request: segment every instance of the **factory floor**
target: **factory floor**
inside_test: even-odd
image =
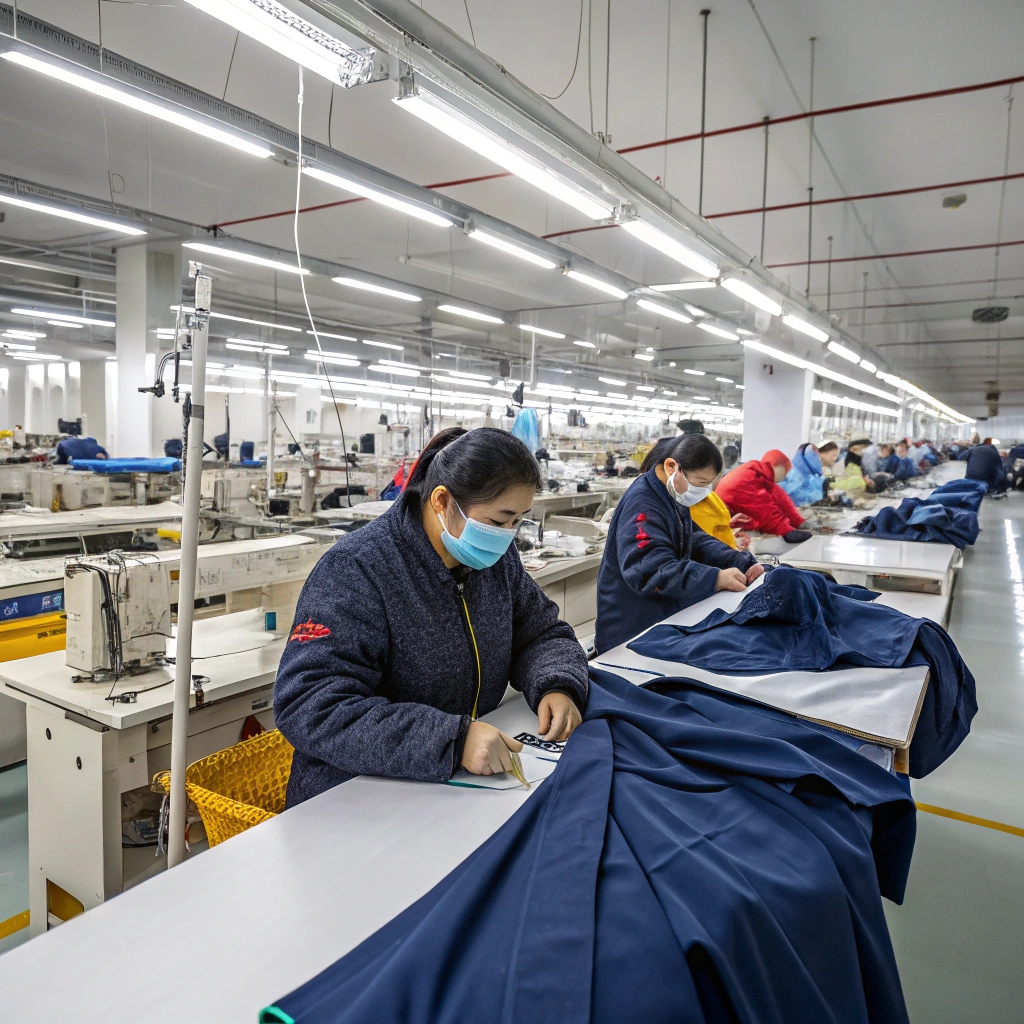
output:
[[[968,550],[956,584],[949,629],[977,680],[980,709],[968,739],[951,759],[927,779],[913,782],[914,796],[923,810],[918,816],[918,836],[905,905],[885,905],[910,1015],[914,1024],[963,1024],[969,1020],[1000,1024],[1021,1021],[1024,1002],[1024,973],[1020,969],[1020,951],[1024,946],[1024,493],[1013,493],[1004,501],[985,500],[981,512],[982,532],[975,547]],[[26,770],[23,764],[0,771],[0,923],[26,910],[28,899]],[[27,928],[0,939],[0,954],[27,939]]]

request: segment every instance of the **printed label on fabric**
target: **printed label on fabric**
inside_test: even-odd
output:
[[[329,636],[331,632],[329,628],[322,624],[314,623],[311,619],[304,623],[297,624],[289,637],[289,642],[294,641],[303,642],[323,638]]]

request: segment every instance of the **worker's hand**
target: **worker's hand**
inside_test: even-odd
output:
[[[734,529],[742,528],[751,525],[752,521],[748,515],[741,513],[736,513],[730,520],[730,527]]]
[[[737,549],[744,552],[750,548],[751,538],[744,531],[739,531],[734,533]]]
[[[751,584],[757,579],[764,574],[765,568],[763,564],[757,563],[749,568],[746,572],[745,576],[747,584]]]
[[[730,567],[719,571],[715,591],[731,591],[733,592],[742,591],[746,588],[747,582],[744,573],[739,569]]]
[[[470,724],[462,754],[462,766],[471,773],[481,775],[500,774],[512,770],[512,763],[509,751],[522,751],[522,744],[495,727],[484,722],[476,721]]]
[[[538,731],[542,739],[546,741],[560,742],[566,740],[581,723],[581,715],[573,700],[566,693],[559,691],[550,691],[543,696],[538,707]]]

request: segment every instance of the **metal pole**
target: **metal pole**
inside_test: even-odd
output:
[[[711,13],[710,9],[704,9],[699,13],[703,19],[703,46],[702,69],[701,116],[700,174],[699,183],[698,214],[703,216],[704,169],[705,151],[706,105],[707,61],[708,37],[708,18]]]
[[[828,251],[827,280],[826,312],[828,315],[831,311],[831,284],[832,264],[833,242],[833,236],[829,235],[828,240],[829,247]]]
[[[199,264],[190,264],[189,274],[195,278],[195,312],[191,316],[192,362],[191,415],[188,434],[188,455],[185,471],[181,535],[177,629],[171,746],[171,776],[168,847],[168,868],[177,866],[185,857],[187,739],[192,671],[192,632],[196,583],[205,417],[205,374],[207,357],[208,325],[212,286],[212,277],[201,272]]]
[[[268,353],[266,359],[265,381],[267,417],[267,481],[266,486],[268,503],[272,492],[274,484],[276,433],[276,416],[277,412],[276,393],[276,386],[273,386],[273,394],[270,378],[272,363],[272,355]]]
[[[769,148],[769,127],[770,117],[766,115],[764,119],[764,156],[762,202],[761,236],[760,249],[760,263],[764,265],[766,227],[767,195],[767,183]]]
[[[809,119],[808,185],[808,253],[806,290],[805,295],[809,298],[811,288],[812,256],[813,197],[814,119],[812,115]],[[813,112],[814,108],[815,50],[816,37],[810,37],[810,78],[809,111]]]
[[[867,301],[868,279],[868,272],[863,272],[862,312],[861,329],[861,341],[866,343],[866,313]]]

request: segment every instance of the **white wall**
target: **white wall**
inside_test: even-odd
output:
[[[743,421],[743,460],[758,459],[769,449],[779,449],[791,457],[800,444],[810,440],[813,375],[810,371],[796,368],[751,349],[746,349],[744,364]]]

